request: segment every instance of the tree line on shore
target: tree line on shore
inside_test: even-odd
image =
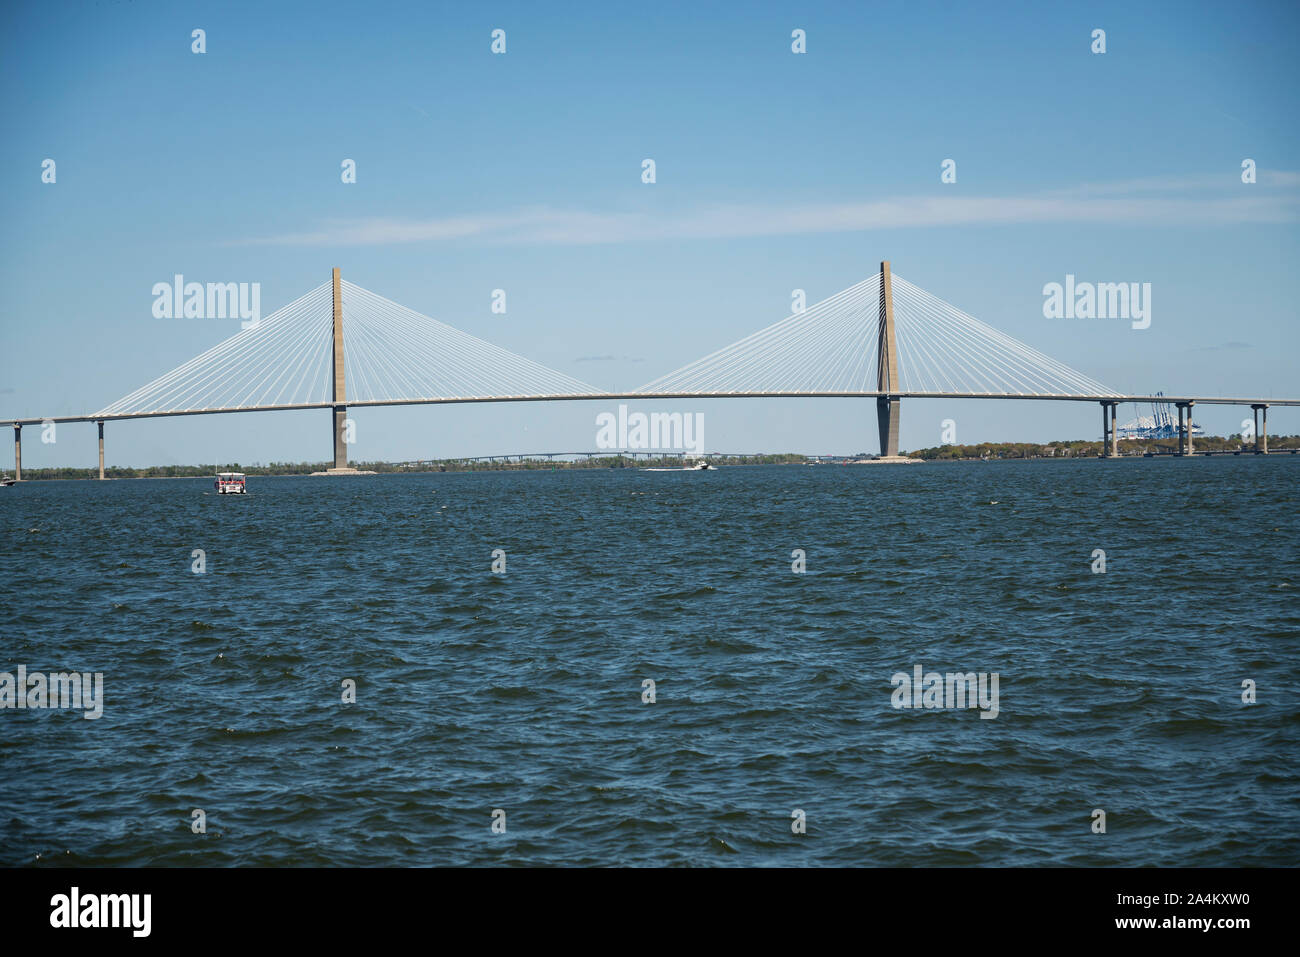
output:
[[[679,454],[654,457],[614,455],[566,460],[542,457],[503,457],[493,460],[447,459],[416,463],[354,462],[355,468],[381,473],[559,470],[563,469],[672,468],[691,464]],[[1071,440],[1046,443],[985,443],[941,446],[904,453],[910,457],[926,460],[1033,459],[1094,458],[1105,452],[1100,440]],[[242,472],[247,475],[276,476],[304,475],[328,469],[331,463],[291,463],[275,462],[266,464],[170,465],[139,467],[105,467],[105,478],[210,478],[218,471]],[[709,455],[707,461],[716,466],[811,464],[816,459],[797,453],[741,455]],[[96,479],[97,468],[52,467],[23,469],[23,480]],[[1172,454],[1177,451],[1178,439],[1122,440],[1118,445],[1123,455]],[[1225,437],[1195,436],[1195,451],[1254,451],[1254,439],[1243,442],[1239,435]],[[1270,452],[1300,448],[1300,436],[1269,436]]]
[[[945,445],[906,453],[911,457],[929,460],[1049,458],[1090,458],[1102,455],[1105,450],[1101,440],[1071,440],[1046,443],[981,443],[970,445]],[[1174,438],[1141,440],[1121,439],[1117,445],[1122,456],[1173,454],[1178,451],[1179,440]],[[1239,435],[1223,437],[1198,435],[1193,437],[1193,451],[1231,451],[1254,452],[1254,439],[1243,441]],[[1300,436],[1270,436],[1268,440],[1270,451],[1300,448]]]
[[[495,460],[447,459],[415,463],[359,462],[351,463],[356,469],[380,473],[453,472],[474,471],[635,468],[642,467],[683,467],[691,463],[678,454],[655,457],[620,455],[612,455],[570,460],[550,460],[544,457],[499,457]],[[240,472],[250,476],[280,476],[307,475],[330,468],[333,463],[256,463],[245,465],[236,462],[217,465],[173,465],[138,467],[105,466],[105,478],[211,478],[218,472]],[[758,454],[754,455],[709,455],[707,461],[716,466],[798,464],[806,461],[805,456],[797,454]],[[23,480],[97,478],[98,468],[63,467],[36,468],[24,467]]]

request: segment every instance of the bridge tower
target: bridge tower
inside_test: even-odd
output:
[[[877,397],[877,411],[881,457],[897,457],[899,448],[900,400],[894,395],[899,389],[897,352],[890,265],[887,260],[881,263],[881,282],[879,304],[878,337],[878,391],[887,394]]]
[[[335,267],[332,272],[333,300],[333,365],[332,398],[334,405],[332,410],[333,428],[334,470],[347,469],[347,444],[345,440],[345,430],[347,418],[342,307],[340,269]]]

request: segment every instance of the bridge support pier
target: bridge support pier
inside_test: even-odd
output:
[[[104,421],[97,422],[98,438],[98,479],[103,481],[105,477],[104,470]]]
[[[22,481],[21,466],[21,424],[14,423],[15,452],[15,482]]]
[[[1102,453],[1104,457],[1113,458],[1119,457],[1117,434],[1117,402],[1103,401],[1100,404],[1102,409],[1103,439],[1103,448]]]
[[[333,463],[333,469],[348,469],[346,433],[347,411],[346,406],[337,406],[332,410],[333,424],[333,446],[334,450]]]
[[[882,457],[897,457],[899,453],[899,431],[901,415],[901,403],[899,399],[886,397],[877,397],[877,413],[880,444],[880,453]]]
[[[1193,439],[1192,430],[1193,426],[1192,417],[1194,402],[1176,403],[1179,415],[1179,438],[1180,448],[1178,454],[1189,456],[1193,455]]]
[[[1267,435],[1267,404],[1252,404],[1252,409],[1255,421],[1255,454],[1268,454]]]

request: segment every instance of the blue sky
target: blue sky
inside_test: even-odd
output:
[[[264,315],[323,282],[336,265],[350,281],[601,388],[628,390],[786,316],[795,287],[814,302],[873,274],[887,257],[898,275],[1120,391],[1297,396],[1299,185],[1296,36],[1300,15],[1294,3],[880,4],[305,4],[10,4],[4,9],[0,221],[0,417],[91,413],[239,330],[236,320],[153,318],[151,286],[180,272],[192,281],[260,282]],[[358,410],[354,458],[390,459],[593,448],[600,402]],[[109,424],[109,464],[325,459],[329,451],[325,410]],[[728,400],[645,404],[644,410],[704,411],[706,446],[721,451],[873,452],[877,444],[872,400]],[[1100,413],[1093,405],[914,401],[903,403],[903,447],[938,445],[942,419],[955,418],[959,441],[1095,437]],[[1043,318],[1043,286],[1069,274],[1091,282],[1151,282],[1152,324]],[[93,465],[94,425],[66,425],[52,446],[25,432],[24,465]],[[1215,433],[1236,429],[1241,410],[1203,407],[1197,419]],[[1300,412],[1273,409],[1271,431],[1300,432]],[[489,312],[494,288],[508,291],[507,315]],[[792,29],[807,31],[807,54],[790,53]],[[490,53],[492,29],[506,30],[507,54]],[[1259,182],[1241,183],[1242,159],[1257,161]],[[342,159],[357,161],[357,183],[340,183]],[[940,162],[957,161],[957,183],[940,183]],[[1090,52],[1092,29],[1106,30],[1107,53]],[[656,160],[657,183],[641,183],[641,160]],[[206,30],[207,53],[191,53],[192,29]],[[41,183],[43,159],[57,161],[57,183]]]

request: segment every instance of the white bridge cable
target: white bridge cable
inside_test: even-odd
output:
[[[850,393],[878,391],[881,276],[876,275],[806,309],[634,390],[649,395],[665,393],[739,394],[748,393]],[[1113,390],[972,317],[894,274],[892,278],[899,380],[895,392],[991,395],[1117,395]]]
[[[900,353],[905,345],[909,348],[914,347],[925,357],[916,364],[900,362],[900,389],[907,391],[944,391],[968,393],[983,390],[986,384],[977,365],[971,361],[972,353],[946,343],[938,328],[923,321],[912,322],[909,299],[905,293],[895,298],[896,335],[900,343]]]
[[[321,322],[322,311],[328,307],[329,296],[328,283],[263,320],[204,353],[180,375],[166,376],[147,398],[153,409],[239,408],[249,406],[242,396],[256,388],[258,374],[265,371],[266,359],[329,331]],[[312,389],[308,388],[293,401],[308,402],[316,400]]]
[[[401,401],[427,399],[602,394],[601,390],[401,306],[353,284],[342,281],[346,401]],[[333,400],[333,285],[328,281],[266,317],[94,414],[123,415],[322,404]]]
[[[244,344],[253,330],[246,331],[222,342],[167,374],[139,389],[100,412],[108,413],[126,411],[138,411],[142,406],[156,405],[159,399],[173,394],[179,389],[190,388],[203,379],[203,370],[219,361],[221,357]],[[319,287],[265,320],[267,327],[293,313],[320,292]]]
[[[638,388],[635,392],[728,391],[721,385],[738,364],[737,358],[744,356],[744,349],[748,348],[754,351],[778,345],[784,338],[792,335],[809,322],[825,307],[825,303],[818,303],[801,314],[793,315],[748,337]],[[711,389],[700,388],[700,383],[710,379]]]
[[[826,369],[825,378],[841,378],[852,374],[844,369],[835,369],[830,364],[836,346],[852,333],[853,316],[858,308],[874,299],[876,280],[867,280],[749,337],[692,365],[678,384],[684,390],[731,392],[815,391],[820,383],[808,380],[806,370]],[[818,341],[818,333],[828,341]]]
[[[191,392],[176,396],[172,401],[181,408],[244,408],[257,406],[252,397],[264,388],[283,357],[295,355],[312,341],[329,333],[322,320],[322,300],[280,320],[275,326],[248,331],[263,334],[251,337],[213,363],[203,378],[194,384]],[[318,398],[310,388],[301,396],[295,396],[295,401],[311,402]]]
[[[347,403],[604,395],[602,390],[463,332],[344,280],[341,284]],[[637,389],[636,394],[868,393],[877,391],[881,278],[879,273]],[[329,403],[332,399],[333,355],[332,283],[327,282],[260,321],[94,414],[106,416]],[[899,392],[986,395],[1115,396],[1115,391],[970,316],[894,274],[893,289]]]
[[[789,372],[801,391],[814,392],[824,387],[836,391],[854,391],[869,387],[857,378],[861,360],[870,352],[873,356],[877,342],[865,317],[877,308],[878,295],[867,289],[851,303],[845,305],[835,325],[828,323],[824,326],[827,341],[823,351],[807,350],[804,355],[790,363]],[[862,377],[870,375],[870,369],[863,369]]]
[[[351,397],[357,401],[373,401],[396,396],[426,398],[457,394],[457,389],[447,380],[438,380],[437,355],[424,355],[437,351],[417,333],[407,328],[403,317],[388,318],[350,294],[345,297],[344,313],[345,347],[353,373]]]
[[[937,358],[936,353],[942,354],[940,344],[928,330],[921,327],[916,330],[919,335],[899,337],[896,330],[896,340],[899,356],[900,384],[903,377],[903,369],[917,376],[917,390],[958,392],[955,381],[947,372]]]
[[[549,394],[553,391],[596,391],[587,386],[582,390],[573,389],[573,380],[564,383],[558,374],[420,314],[352,286],[344,297],[344,337],[355,332],[360,348],[357,375],[369,390],[351,395],[357,400],[383,400],[393,398],[489,397],[500,394]],[[536,387],[521,386],[508,377],[506,388],[495,392],[491,386],[503,384],[499,372],[518,373],[526,369],[546,384]]]
[[[463,378],[458,380],[439,370],[438,347],[418,330],[409,329],[403,318],[390,319],[362,305],[349,306],[345,305],[345,338],[354,332],[358,349],[346,346],[353,353],[359,386],[352,396],[359,401],[380,399],[396,395],[428,398],[471,393],[470,383]]]
[[[364,307],[349,305],[347,296],[344,305],[344,333],[345,369],[348,397],[361,401],[377,396],[403,394],[413,398],[420,392],[415,383],[407,383],[406,388],[402,389],[393,384],[394,369],[386,360],[383,349],[376,347],[374,334],[367,330],[361,320],[361,315],[368,313]]]
[[[879,313],[879,292],[878,283],[873,288],[869,288],[856,311],[854,326],[857,332],[844,340],[843,353],[837,360],[851,363],[848,367],[849,376],[845,387],[850,391],[873,391],[878,373],[878,356],[879,342],[878,325],[869,321],[869,317]]]
[[[345,356],[355,356],[356,365],[348,364],[362,390],[348,394],[353,401],[558,395],[603,395],[603,390],[501,348],[345,281],[343,285]]]
[[[880,282],[876,275],[753,334],[634,390],[646,394],[682,392],[720,393],[811,392],[828,390],[851,391],[858,385],[866,344],[875,349],[867,318],[873,315]]]
[[[964,369],[967,375],[958,378],[958,391],[987,394],[1115,395],[1114,390],[980,321],[900,277],[895,276],[895,320],[899,338],[916,336],[945,348],[939,357],[950,370]],[[924,391],[904,381],[902,391]]]
[[[318,308],[303,314],[299,330],[294,334],[281,336],[257,358],[244,362],[243,368],[231,374],[241,383],[234,397],[234,407],[255,407],[265,404],[264,398],[293,366],[293,359],[304,353],[327,336],[332,337],[332,329],[324,325],[317,316]],[[314,393],[302,396],[304,401],[316,401]],[[325,383],[321,382],[322,392],[320,400],[324,400]],[[332,300],[330,306],[330,326],[332,326]]]
[[[424,397],[427,390],[419,375],[403,367],[397,356],[398,350],[415,355],[419,351],[407,334],[392,333],[399,340],[397,349],[387,348],[380,328],[385,321],[357,295],[344,288],[344,334],[349,398],[358,401],[372,401],[386,397],[403,396],[410,398]]]
[[[324,378],[323,389],[328,389],[332,392],[332,385],[329,380],[332,376],[332,364],[330,360],[333,338],[332,333],[327,337],[321,337],[315,349],[309,352],[305,351],[299,361],[298,366],[291,374],[281,391],[276,397],[272,404],[281,404],[285,389],[293,388],[291,394],[298,395],[308,382],[318,381],[321,374],[318,370],[324,370]]]
[[[247,398],[272,387],[282,371],[273,364],[279,357],[294,355],[295,350],[305,349],[318,337],[329,337],[332,299],[329,283],[325,283],[284,307],[133,392],[95,413],[103,415],[192,410],[202,408],[248,408]],[[307,371],[291,394],[280,391],[286,404],[318,402],[324,386]]]
[[[928,304],[914,301],[909,290],[901,284],[896,299],[896,323],[908,331],[902,334],[910,337],[914,330],[925,336],[941,350],[939,358],[952,367],[961,366],[969,377],[960,379],[960,391],[972,393],[1009,394],[1041,391],[1044,387],[1025,384],[1034,380],[1034,372],[1030,370],[1028,379],[1017,378],[1019,370],[995,349],[960,324],[954,326],[948,317]],[[920,385],[908,382],[904,387],[907,391],[921,391]]]
[[[834,374],[822,370],[835,369],[832,356],[844,350],[842,345],[855,331],[851,320],[852,312],[818,310],[808,322],[787,325],[780,332],[766,338],[761,354],[730,362],[727,368],[714,370],[708,389],[700,388],[698,374],[683,384],[702,391],[734,392],[757,391],[812,391],[815,387],[815,376]],[[806,329],[819,328],[822,342],[806,336]]]
[[[907,337],[899,338],[896,331],[896,346],[900,379],[901,381],[903,369],[908,369],[912,379],[922,389],[940,391],[934,387],[939,383],[939,378],[930,367],[931,357],[927,344],[919,339],[911,342]]]

